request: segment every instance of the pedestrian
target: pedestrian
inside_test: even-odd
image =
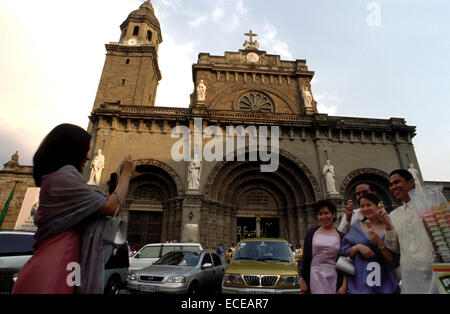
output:
[[[432,269],[432,264],[434,261],[434,257],[432,244],[424,226],[418,215],[416,204],[411,199],[409,195],[409,191],[413,190],[415,186],[414,178],[410,172],[404,169],[398,169],[391,172],[389,176],[390,191],[395,197],[403,202],[403,205],[395,209],[389,214],[385,211],[380,212],[380,220],[384,223],[386,231],[385,243],[387,248],[396,253],[400,253],[400,264],[402,284],[401,289],[402,294],[414,294],[437,293],[437,289],[434,283]]]
[[[321,294],[345,294],[347,289],[345,276],[340,272],[336,270],[336,264],[341,246],[341,242],[344,234],[335,229],[333,224],[336,220],[337,210],[336,206],[331,200],[321,200],[314,204],[314,209],[317,215],[320,225],[309,229],[306,234],[304,242],[303,261],[300,287],[302,293]]]
[[[295,255],[295,261],[297,262],[297,266],[300,271],[302,268],[303,250],[302,244],[301,246],[300,244],[296,246]]]
[[[225,253],[225,259],[227,263],[230,263],[232,259],[233,255],[233,252],[231,248]]]
[[[219,256],[220,257],[222,258],[224,254],[224,251],[222,243],[220,243],[216,251],[216,252]]]
[[[379,199],[375,194],[365,193],[359,198],[360,211],[364,218],[351,225],[350,229],[343,239],[341,250],[341,255],[348,256],[354,261],[355,275],[347,277],[348,294],[386,294],[399,293],[399,285],[395,270],[398,265],[399,256],[389,251],[384,244],[385,234],[385,226],[379,219],[380,208],[378,208]]]
[[[359,208],[354,209],[352,200],[348,200],[345,212],[345,215],[342,216],[340,224],[338,230],[343,233],[347,233],[351,225],[353,225],[355,222],[364,218]],[[359,201],[362,195],[366,193],[370,193],[377,194],[373,187],[370,183],[364,182],[358,184],[355,189],[355,193],[356,203],[359,204]]]
[[[117,187],[112,195],[107,198],[87,185],[81,174],[87,161],[90,148],[91,136],[80,127],[69,124],[61,124],[53,129],[43,140],[33,158],[33,175],[36,187],[40,187],[39,207],[34,219],[37,229],[35,236],[35,253],[20,272],[12,293],[40,294],[103,293],[104,281],[104,264],[112,253],[112,245],[103,245],[103,232],[107,216],[112,216],[127,194],[130,180],[134,172],[134,164],[129,156],[122,163]]]
[[[232,255],[234,255],[236,249],[236,245],[235,242],[233,242],[230,248],[232,252]]]

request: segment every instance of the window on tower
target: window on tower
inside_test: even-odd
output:
[[[147,37],[148,41],[150,41],[151,43],[152,39],[152,33],[149,29],[147,32]]]
[[[129,64],[130,63],[130,59],[128,57],[126,60],[126,64]]]
[[[123,79],[122,80],[121,85],[125,85],[125,81],[127,80]]]
[[[138,36],[139,32],[139,26],[135,26],[133,30],[133,36]]]

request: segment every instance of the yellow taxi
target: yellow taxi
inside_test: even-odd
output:
[[[268,238],[254,238],[242,240],[238,245],[231,261],[227,268],[222,281],[222,293],[227,294],[263,294],[300,293],[300,282],[297,265],[295,261],[295,257],[288,242],[282,239]]]

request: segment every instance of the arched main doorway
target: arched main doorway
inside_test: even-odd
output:
[[[172,170],[158,161],[136,161],[136,176],[131,180],[130,185],[129,192],[126,199],[124,211],[128,214],[128,229],[127,240],[138,249],[146,244],[150,243],[163,242],[169,239],[179,238],[180,234],[180,228],[176,221],[181,221],[181,215],[180,210],[177,210],[177,198],[180,184],[178,179]]]
[[[220,243],[228,245],[245,237],[278,237],[287,239],[292,245],[301,244],[308,227],[314,224],[315,218],[312,212],[312,206],[320,192],[317,184],[308,168],[293,156],[284,154],[279,155],[279,166],[276,172],[261,172],[261,162],[255,161],[236,162],[236,161],[219,163],[209,176],[205,189],[205,199],[202,209],[202,220],[200,234],[201,241],[209,247],[215,247]]]

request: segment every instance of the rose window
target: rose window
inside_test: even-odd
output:
[[[248,112],[259,112],[268,113],[273,112],[274,107],[272,101],[266,96],[259,93],[249,93],[242,96],[238,104],[238,110]]]

